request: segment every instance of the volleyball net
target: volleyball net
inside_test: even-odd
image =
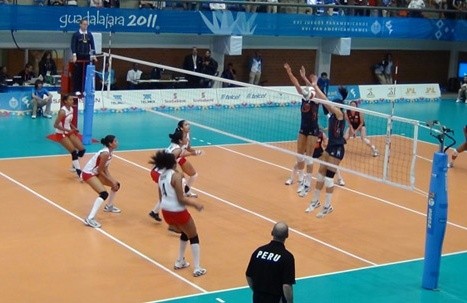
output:
[[[275,87],[263,87],[223,78],[184,70],[179,68],[116,55],[106,56],[111,65],[128,66],[129,70],[134,62],[143,73],[134,90],[116,91],[104,90],[96,91],[96,107],[106,108],[111,105],[114,111],[124,111],[143,110],[153,112],[156,116],[162,116],[176,120],[188,120],[193,125],[207,130],[210,135],[202,139],[211,144],[252,144],[290,155],[290,167],[292,167],[297,156],[297,140],[301,117],[301,97],[293,86]],[[317,102],[330,104],[341,107],[343,111],[350,110],[364,114],[367,133],[366,139],[362,141],[360,136],[350,136],[345,147],[345,156],[339,167],[341,171],[406,189],[414,189],[417,142],[419,125],[417,121],[349,106],[347,101],[343,106],[326,100],[313,99]],[[327,135],[327,117],[319,107],[319,125]],[[198,88],[186,88],[194,83]],[[316,163],[323,163],[318,159],[312,159]],[[284,69],[284,79],[289,80]],[[298,69],[294,72],[298,77]]]

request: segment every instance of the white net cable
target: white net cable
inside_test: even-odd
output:
[[[162,89],[147,89],[121,92],[117,91],[106,91],[96,92],[96,96],[101,102],[101,107],[111,103],[123,107],[140,108],[176,120],[187,119],[192,124],[222,136],[231,138],[230,143],[256,145],[291,155],[290,165],[292,166],[296,155],[296,143],[301,117],[300,109],[302,96],[297,93],[294,87],[264,87],[184,70],[179,68],[111,54],[109,63],[125,64],[130,68],[133,63],[137,63],[143,72],[158,68],[171,75],[170,79],[180,79],[169,83],[176,85],[184,84],[178,80],[193,76],[218,83],[210,87],[191,89],[174,88]],[[419,126],[418,121],[345,105],[340,105],[326,100],[312,99],[316,102],[338,106],[345,111],[351,109],[364,115],[367,132],[366,141],[356,137],[347,139],[345,156],[339,167],[341,171],[407,189],[414,189],[417,145]],[[320,108],[319,113],[320,128],[327,129],[327,118]],[[221,83],[232,84],[236,87],[220,88]],[[284,70],[284,79],[288,78]],[[318,164],[322,161],[314,159]],[[217,142],[214,138],[210,142]]]

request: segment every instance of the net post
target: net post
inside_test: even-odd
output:
[[[83,116],[83,144],[88,145],[92,143],[92,129],[94,109],[95,89],[94,84],[95,86],[95,66],[91,63],[86,66],[85,91],[84,109]]]
[[[428,199],[425,251],[424,265],[422,283],[423,288],[431,290],[436,289],[438,285],[440,265],[442,249],[446,226],[448,205],[446,184],[447,174],[447,155],[443,152],[436,152],[433,158],[432,173],[430,183],[430,189]]]

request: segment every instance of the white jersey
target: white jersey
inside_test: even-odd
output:
[[[62,106],[60,110],[62,110],[65,112],[65,116],[59,122],[62,127],[66,129],[71,130],[71,124],[73,117],[73,109],[71,106],[69,110],[66,106]],[[66,132],[62,130],[57,128],[55,130],[56,133],[64,134]]]
[[[190,134],[188,133],[186,134],[187,144],[184,145],[180,147],[182,148],[180,149],[184,150],[188,149],[190,145]]]
[[[98,167],[100,163],[100,155],[104,152],[108,152],[109,156],[106,163],[105,162],[105,167],[109,167],[112,158],[112,154],[110,151],[108,147],[104,147],[104,148],[97,152],[87,163],[84,167],[82,171],[83,172],[88,174],[97,175]]]
[[[180,212],[186,209],[186,207],[178,201],[177,195],[175,189],[171,183],[173,175],[176,172],[172,169],[168,169],[163,172],[159,178],[159,186],[161,193],[162,198],[161,199],[161,209],[172,212]]]
[[[175,143],[171,143],[166,149],[165,151],[168,153],[172,153],[173,155],[174,150],[178,149],[182,149],[183,151],[183,149],[180,145]]]

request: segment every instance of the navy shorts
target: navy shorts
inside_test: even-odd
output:
[[[334,146],[329,146],[326,148],[326,152],[331,156],[340,160],[341,160],[344,158],[345,150],[344,145],[332,145]]]

